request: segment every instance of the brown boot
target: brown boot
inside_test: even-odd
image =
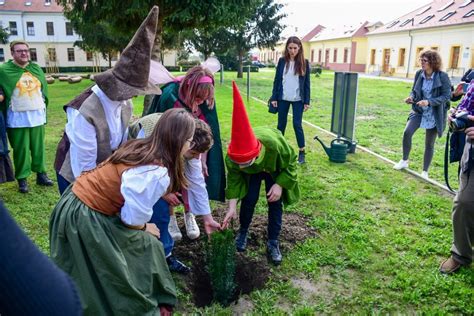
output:
[[[444,274],[451,274],[459,270],[463,265],[455,260],[452,256],[451,256],[443,262],[440,266],[439,271]]]

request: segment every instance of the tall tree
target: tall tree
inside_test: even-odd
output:
[[[131,37],[153,5],[159,5],[159,16],[157,34],[154,45],[152,59],[160,61],[162,44],[162,36],[165,29],[175,32],[187,29],[214,27],[219,25],[228,26],[238,19],[240,10],[249,6],[257,0],[152,0],[76,0],[72,2],[68,0],[56,0],[64,9],[64,15],[76,25],[94,25],[100,22],[106,22],[110,24],[114,34],[119,34]],[[82,27],[77,27],[77,33],[84,39],[92,34],[81,32]],[[148,109],[150,97],[145,99],[144,113]],[[125,47],[117,47],[118,52]]]
[[[0,27],[0,43],[2,44],[6,44],[8,43],[9,33],[7,30],[7,29]]]

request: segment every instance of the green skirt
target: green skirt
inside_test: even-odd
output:
[[[85,315],[159,315],[158,304],[176,305],[176,291],[174,282],[167,266],[162,243],[150,233],[125,227],[118,216],[109,216],[93,210],[76,197],[69,187],[62,196],[52,213],[49,226],[51,259],[62,269],[74,279],[79,289],[81,300]]]

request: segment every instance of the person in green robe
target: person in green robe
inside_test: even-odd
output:
[[[155,96],[147,114],[162,112],[174,107],[179,107],[184,108],[193,114],[193,116],[206,122],[211,128],[214,139],[214,144],[206,155],[202,156],[203,168],[203,172],[206,178],[206,183],[209,199],[223,202],[225,199],[225,173],[219,124],[214,96],[214,78],[211,72],[207,69],[200,66],[195,66],[187,72],[184,77],[179,77],[173,82],[169,83],[162,88],[162,94]]]
[[[240,213],[240,226],[239,233],[236,239],[236,247],[238,251],[245,251],[246,247],[249,228],[259,196],[261,182],[265,181],[265,188],[268,205],[268,232],[267,253],[271,261],[277,265],[281,263],[282,259],[278,240],[282,225],[283,204],[288,205],[298,201],[300,194],[297,175],[297,153],[288,143],[280,131],[274,128],[261,127],[251,128],[242,99],[235,83],[233,83],[234,95],[234,106],[232,118],[232,134],[225,161],[227,168],[227,178],[226,197],[229,201],[229,209],[223,221],[223,228],[227,227],[232,219],[236,217],[237,202],[241,200]]]

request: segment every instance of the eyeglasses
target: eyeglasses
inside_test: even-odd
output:
[[[195,143],[192,139],[188,139],[186,140],[189,144],[189,147],[190,149],[194,147]]]
[[[420,58],[420,61],[423,63],[427,63],[430,61],[428,59],[424,58]]]
[[[29,53],[29,50],[16,50],[13,52],[17,53],[21,53],[19,54],[26,53],[24,54]]]

